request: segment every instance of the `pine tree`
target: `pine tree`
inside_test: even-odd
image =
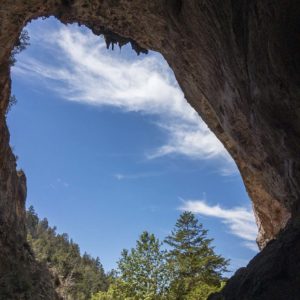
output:
[[[183,212],[177,221],[175,227],[170,235],[165,239],[165,243],[171,248],[168,252],[168,263],[169,269],[172,275],[172,281],[170,287],[171,295],[171,299],[192,299],[188,296],[195,293],[195,291],[201,289],[201,285],[208,290],[211,290],[206,287],[218,288],[223,280],[222,273],[225,272],[229,262],[221,256],[216,254],[211,244],[213,240],[208,238],[207,237],[207,230],[203,228],[203,226],[191,212]],[[201,297],[195,299],[202,299]]]
[[[36,237],[36,231],[39,221],[39,219],[35,211],[33,206],[30,206],[26,214],[26,224],[28,235],[29,233],[32,237]]]
[[[94,259],[89,255],[85,253],[81,257],[79,246],[70,239],[67,233],[59,234],[56,233],[56,227],[50,227],[47,219],[40,220],[33,207],[31,206],[26,213],[27,237],[28,242],[37,260],[41,263],[47,265],[53,275],[53,280],[59,294],[65,299],[85,300],[90,298],[91,294],[100,291],[106,291],[108,288],[108,280],[99,258]]]

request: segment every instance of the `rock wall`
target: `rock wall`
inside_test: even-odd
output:
[[[300,250],[300,224],[298,222],[289,224],[285,230],[279,234],[276,240],[269,242],[262,252],[252,259],[246,268],[240,268],[228,282],[222,292],[217,294],[212,295],[207,299],[212,300],[295,300],[300,299],[300,272],[299,274],[300,260],[299,256]]]
[[[262,249],[285,227],[288,219],[292,225],[299,215],[300,173],[300,126],[299,43],[300,3],[296,0],[210,0],[154,0],[150,1],[134,0],[2,0],[0,6],[0,172],[0,283],[8,266],[4,262],[4,255],[9,255],[17,261],[21,260],[25,251],[24,206],[26,186],[24,174],[16,172],[15,158],[9,146],[9,134],[6,127],[5,114],[10,92],[10,74],[9,57],[23,27],[30,21],[39,17],[55,16],[64,23],[76,22],[88,26],[96,35],[105,34],[108,44],[131,42],[137,52],[149,49],[161,52],[170,65],[187,99],[225,146],[236,162],[252,201],[259,229],[258,243]],[[273,261],[275,257],[269,255],[271,246],[267,246],[259,256]],[[230,296],[226,299],[239,299]],[[238,275],[234,280],[240,280]],[[255,299],[246,297],[240,299]],[[283,233],[282,244],[285,239]]]

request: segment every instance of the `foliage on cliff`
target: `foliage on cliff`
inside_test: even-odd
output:
[[[46,218],[41,221],[31,206],[27,212],[26,218],[27,226],[27,239],[29,244],[32,249],[37,260],[47,265],[53,275],[58,293],[65,299],[85,300],[90,298],[91,294],[100,291],[105,291],[108,287],[108,282],[99,258],[95,259],[85,253],[81,256],[78,244],[69,239],[68,234],[56,234],[56,227],[50,227]]]
[[[11,66],[15,65],[16,61],[16,55],[20,53],[26,49],[30,44],[30,38],[27,30],[22,30],[13,50],[12,50],[10,58],[10,64]]]

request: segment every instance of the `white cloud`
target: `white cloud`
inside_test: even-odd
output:
[[[188,123],[176,123],[176,122],[169,124],[159,125],[169,133],[169,142],[165,145],[156,150],[156,151],[148,156],[151,158],[153,158],[170,154],[175,153],[179,153],[188,157],[196,159],[201,158],[221,158],[225,160],[223,161],[231,162],[231,158],[224,148],[219,146],[219,140],[216,144],[216,137],[208,130],[203,126],[207,126],[201,121],[196,120],[198,121],[193,124]],[[235,166],[230,165],[225,167],[232,170]]]
[[[113,175],[115,176],[114,177],[119,180],[123,180],[125,177],[126,179],[125,175],[118,173]]]
[[[232,160],[223,146],[198,115],[185,100],[184,96],[166,62],[158,54],[151,54],[132,60],[123,58],[106,50],[104,41],[87,31],[83,32],[73,26],[68,26],[57,31],[44,34],[44,39],[38,43],[52,56],[48,59],[53,63],[47,63],[29,56],[23,55],[14,69],[15,74],[30,76],[42,82],[47,85],[65,99],[97,106],[109,106],[116,107],[124,111],[132,111],[155,115],[158,119],[158,124],[168,135],[167,143],[148,154],[148,158],[155,158],[171,154],[179,154],[195,159],[202,159],[221,158],[226,167],[235,172],[236,168]]]
[[[194,213],[206,216],[220,219],[223,223],[227,225],[231,233],[239,237],[244,240],[243,245],[250,249],[254,251],[258,250],[257,246],[255,242],[257,234],[257,227],[254,216],[252,210],[244,207],[235,207],[228,209],[223,208],[219,205],[208,205],[205,201],[201,200],[188,200],[183,202],[183,204],[180,208],[180,210],[190,211]]]
[[[70,184],[69,183],[65,181],[60,178],[58,178],[52,183],[50,183],[48,187],[54,190],[55,190],[59,189],[63,187],[64,188],[69,188],[70,186]]]
[[[144,178],[153,177],[159,176],[163,174],[163,172],[144,172],[142,173],[137,173],[129,174],[117,173],[112,176],[118,180],[125,180],[140,179]]]
[[[256,242],[254,241],[250,242],[252,241],[246,241],[248,242],[244,242],[243,245],[251,250],[256,252],[258,251],[258,247]]]
[[[69,183],[68,183],[64,181],[60,178],[57,178],[57,183],[62,186],[66,188],[68,188],[70,186]]]

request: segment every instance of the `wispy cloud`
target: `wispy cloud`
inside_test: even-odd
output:
[[[112,176],[118,180],[124,180],[139,179],[151,177],[154,177],[159,176],[163,174],[163,172],[143,172],[141,173],[126,174],[124,173],[117,173]]]
[[[256,242],[254,241],[246,241],[248,242],[244,242],[243,245],[249,249],[255,252],[258,252],[258,247]]]
[[[47,187],[52,189],[55,190],[62,188],[69,188],[70,186],[70,184],[69,183],[65,181],[60,178],[57,178],[54,182],[50,183]]]
[[[65,181],[60,178],[57,178],[57,183],[62,186],[66,188],[67,188],[71,185],[69,183]]]
[[[187,102],[172,73],[166,62],[157,54],[152,54],[134,59],[125,59],[120,56],[105,49],[105,43],[98,37],[87,31],[83,32],[73,26],[69,26],[54,32],[48,32],[39,44],[52,56],[48,60],[51,64],[25,55],[19,60],[17,65],[14,69],[15,75],[24,75],[33,77],[37,80],[41,81],[65,99],[91,105],[116,107],[124,111],[132,111],[155,115],[157,119],[157,125],[168,134],[167,143],[147,154],[148,158],[155,158],[173,154],[181,155],[195,159],[220,159],[231,171],[236,172],[234,163],[223,146],[198,115]]]
[[[228,209],[223,208],[219,205],[208,205],[205,201],[201,200],[185,200],[179,209],[182,210],[188,211],[205,216],[217,218],[221,220],[221,221],[228,226],[230,232],[244,240],[243,245],[250,249],[254,251],[258,250],[257,246],[255,242],[257,234],[257,227],[254,216],[252,210],[244,207],[235,207]]]

